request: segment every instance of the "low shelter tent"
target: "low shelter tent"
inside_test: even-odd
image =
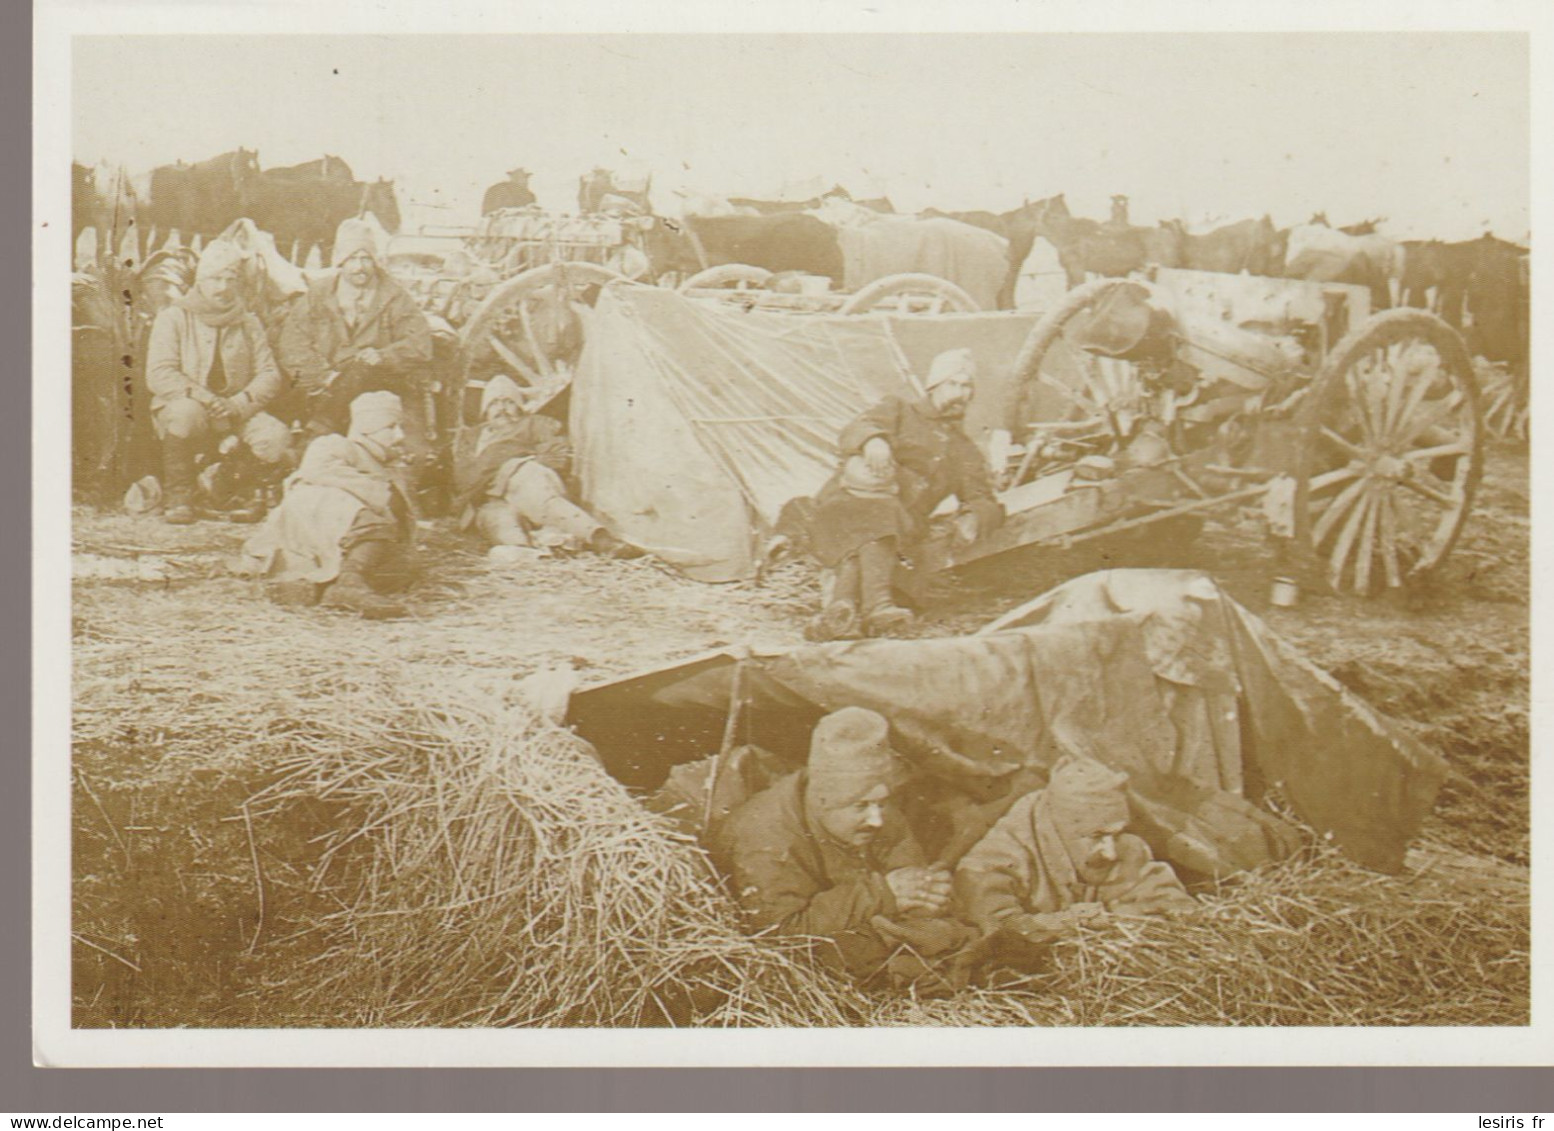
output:
[[[978,365],[976,393],[963,426],[986,452],[993,430],[1010,429],[1017,401],[1011,364],[1037,319],[1034,312],[951,314],[930,317],[772,313],[697,300],[662,288],[616,283],[606,286],[588,320],[586,338],[571,388],[570,427],[582,495],[590,509],[621,535],[698,581],[730,581],[752,576],[761,542],[790,500],[815,494],[837,467],[836,438],[845,424],[886,395],[916,398],[933,357],[944,350],[969,347]],[[1067,406],[1059,392],[1039,387],[1055,417]]]
[[[1268,802],[1275,799],[1355,862],[1380,872],[1397,872],[1444,779],[1445,762],[1307,661],[1201,572],[1168,570],[1112,570],[1073,579],[969,636],[911,640],[878,639],[779,649],[715,653],[578,691],[570,700],[568,722],[595,747],[611,775],[646,793],[669,782],[689,801],[693,825],[712,826],[762,781],[739,783],[725,764],[735,741],[772,753],[784,770],[802,765],[811,728],[822,715],[849,705],[877,710],[891,720],[894,743],[933,794],[956,798],[934,851],[949,860],[970,846],[960,834],[980,815],[985,829],[999,797],[1012,804],[1013,783],[1039,781],[1063,753],[1085,754],[1128,774],[1133,828],[1189,878],[1215,878],[1268,863],[1292,853],[1300,838]]]

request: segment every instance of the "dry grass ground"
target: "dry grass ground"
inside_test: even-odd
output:
[[[1453,774],[1405,876],[1374,877],[1321,850],[1209,893],[1194,917],[1085,935],[1054,950],[1052,971],[1021,983],[934,1000],[863,996],[818,972],[800,955],[744,939],[697,855],[555,732],[531,719],[510,693],[516,679],[563,662],[596,679],[740,641],[795,643],[813,599],[808,572],[794,564],[757,585],[700,586],[651,563],[574,559],[495,569],[444,523],[426,532],[429,578],[408,621],[373,624],[331,611],[278,609],[222,567],[248,530],[205,522],[189,528],[83,510],[75,514],[73,838],[76,1024],[85,1026],[417,1024],[1513,1024],[1527,1019],[1528,506],[1526,453],[1495,451],[1469,535],[1434,588],[1405,600],[1359,601],[1309,595],[1295,611],[1266,608],[1272,562],[1250,522],[1213,528],[1193,545],[1155,547],[1151,563],[1203,567],[1280,633],[1446,756]],[[966,631],[1074,573],[1123,563],[1101,550],[1082,555],[1023,554],[955,581],[920,635]]]

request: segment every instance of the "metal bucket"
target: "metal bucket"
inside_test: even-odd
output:
[[[1270,599],[1272,605],[1282,608],[1294,608],[1298,603],[1300,593],[1298,583],[1294,579],[1286,577],[1278,577],[1273,582]]]

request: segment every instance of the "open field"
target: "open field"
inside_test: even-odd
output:
[[[424,532],[428,576],[409,620],[372,624],[338,612],[281,610],[222,566],[250,529],[207,522],[184,528],[81,508],[75,515],[73,819],[75,1025],[86,1026],[573,1024],[1525,1024],[1528,1006],[1528,468],[1525,450],[1494,449],[1466,536],[1429,590],[1371,602],[1307,593],[1296,610],[1266,605],[1274,564],[1251,516],[1208,528],[1193,544],[1008,555],[956,577],[914,635],[966,633],[1063,579],[1091,569],[1140,564],[1202,568],[1313,660],[1444,755],[1452,771],[1404,876],[1376,877],[1315,846],[1291,862],[1204,893],[1201,916],[1082,936],[1055,949],[1049,974],[931,1001],[871,996],[834,983],[796,954],[740,938],[729,907],[694,853],[511,694],[516,679],[565,663],[590,682],[737,642],[796,643],[815,597],[808,567],[788,563],[759,585],[698,585],[652,563],[580,558],[494,568],[444,520]]]

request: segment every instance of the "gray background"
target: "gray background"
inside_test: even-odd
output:
[[[0,1110],[22,1114],[115,1112],[153,1114],[185,1111],[828,1110],[1134,1111],[1142,1110],[1534,1112],[1554,1107],[1554,1069],[1210,1069],[778,1069],[238,1070],[43,1070],[30,1066],[30,585],[0,585],[7,671],[0,681],[0,710],[7,736],[0,762],[0,907],[1,984]],[[0,11],[0,110],[11,160],[0,165],[0,199],[5,203],[0,248],[7,292],[0,304],[0,340],[11,344],[3,371],[9,395],[0,418],[0,530],[0,578],[28,579],[30,511],[30,184],[31,42],[31,6],[14,2]],[[64,759],[68,750],[33,752]]]

